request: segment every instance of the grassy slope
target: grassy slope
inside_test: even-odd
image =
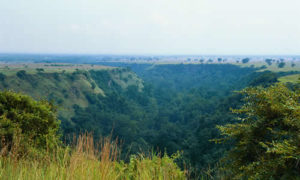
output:
[[[266,71],[266,70],[274,72],[286,72],[297,71],[298,73],[299,74],[289,75],[283,76],[278,79],[280,82],[287,83],[287,82],[296,83],[298,82],[298,78],[300,77],[300,62],[294,62],[295,66],[293,68],[292,66],[292,62],[286,62],[285,66],[282,68],[278,68],[278,64],[276,63],[271,63],[273,64],[269,66],[267,63],[263,62],[253,62],[249,61],[251,62],[244,64],[239,64],[242,66],[249,66],[254,65],[252,66],[260,68],[258,67],[266,66],[267,68],[259,70],[260,71]]]
[[[1,63],[0,66],[0,72],[5,74],[6,75],[10,76],[11,75],[15,75],[18,71],[23,70],[24,70],[29,74],[35,74],[38,72],[37,69],[43,69],[44,74],[45,73],[56,73],[54,72],[60,73],[64,72],[69,73],[71,73],[77,70],[77,69],[82,70],[103,70],[114,69],[114,67],[104,66],[93,65],[77,64],[56,63],[17,63],[13,64]]]
[[[0,72],[6,75],[6,79],[0,82],[0,90],[11,90],[27,94],[37,99],[55,100],[59,108],[60,115],[68,120],[74,115],[73,106],[75,103],[81,107],[87,107],[89,102],[84,93],[100,94],[105,96],[105,91],[98,87],[94,80],[89,75],[88,70],[101,71],[105,71],[109,72],[110,78],[124,89],[131,85],[137,85],[141,88],[143,88],[142,81],[133,73],[123,69],[121,70],[117,68],[102,66],[81,65],[55,64],[5,64],[5,66],[0,66]],[[23,78],[18,77],[16,73],[21,70],[26,70],[26,76]],[[42,72],[38,73],[37,68],[43,68]],[[95,86],[93,89],[93,83]]]
[[[298,73],[296,74],[283,76],[278,79],[281,82],[285,83],[289,82],[291,83],[295,83],[299,82],[300,72],[300,62],[284,62],[286,63],[284,67],[282,68],[278,68],[278,64],[276,62],[269,66],[266,62],[251,62],[244,64],[240,63],[236,63],[243,67],[252,66],[259,68],[260,67],[265,66],[268,68],[257,70],[261,72],[263,71],[282,72],[288,72],[295,71]],[[294,64],[294,67],[292,67],[292,64]]]
[[[296,71],[300,71],[300,62],[294,62],[295,66],[293,68],[292,66],[292,62],[284,62],[286,63],[284,67],[282,68],[278,68],[278,64],[276,62],[269,66],[266,62],[260,61],[259,62],[255,61],[251,61],[249,62],[244,64],[242,63],[232,63],[243,67],[252,66],[253,64],[253,66],[258,68],[264,66],[266,66],[266,69],[259,70],[262,71],[268,70],[270,71],[277,72],[281,72]]]
[[[296,75],[292,75],[284,76],[279,78],[279,81],[285,83],[289,82],[292,83],[296,83],[300,82],[300,74],[294,74]]]

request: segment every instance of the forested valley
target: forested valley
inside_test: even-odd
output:
[[[259,71],[261,68],[247,67],[242,67],[230,64],[177,64],[123,63],[98,63],[94,66],[100,65],[119,67],[98,70],[92,68],[88,70],[78,68],[71,72],[66,71],[48,72],[43,69],[36,69],[34,73],[24,70],[19,71],[12,75],[1,74],[0,89],[5,90],[11,90],[27,94],[37,99],[45,98],[57,106],[59,114],[58,118],[61,122],[60,131],[62,135],[61,139],[66,143],[71,143],[73,136],[86,132],[92,133],[95,141],[110,135],[112,139],[120,139],[122,151],[120,158],[129,163],[131,155],[144,153],[149,154],[156,152],[166,153],[170,156],[178,152],[182,155],[175,162],[182,168],[188,168],[190,178],[199,178],[201,174],[211,168],[217,167],[221,158],[232,148],[231,143],[219,144],[212,140],[222,137],[216,125],[220,126],[236,122],[237,114],[232,113],[231,109],[238,109],[243,107],[245,95],[237,92],[247,87],[262,87],[266,88],[278,82],[278,78],[282,76],[297,73],[292,71],[279,73],[268,71]],[[286,85],[292,90],[297,90],[299,85],[290,83]]]

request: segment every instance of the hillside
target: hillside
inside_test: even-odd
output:
[[[0,179],[71,179],[69,180],[78,179],[187,179],[187,171],[182,171],[175,162],[180,156],[179,152],[170,157],[166,154],[162,155],[158,153],[147,155],[131,156],[129,162],[124,162],[120,157],[120,153],[121,149],[118,143],[118,139],[111,139],[111,135],[95,142],[91,133],[81,133],[76,137],[74,136],[73,142],[68,144],[62,142],[60,136],[59,127],[60,123],[57,117],[56,110],[50,102],[46,101],[37,101],[26,95],[9,91],[0,91],[0,110],[1,114],[0,121],[0,130],[1,140],[0,147],[1,151],[0,156]]]
[[[27,94],[37,99],[45,99],[54,102],[58,107],[60,116],[65,119],[70,120],[74,115],[74,110],[73,106],[76,105],[83,108],[87,107],[89,103],[89,95],[100,95],[105,97],[108,90],[115,88],[115,86],[125,89],[131,85],[135,85],[142,89],[143,87],[142,80],[138,78],[135,74],[124,68],[116,68],[105,66],[83,65],[61,64],[5,64],[0,67],[1,78],[0,85],[0,89],[6,89]]]

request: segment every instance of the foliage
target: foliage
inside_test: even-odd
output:
[[[106,71],[91,71],[90,74],[97,86],[104,90],[105,96],[86,93],[85,95],[89,101],[89,105],[86,107],[74,106],[75,116],[72,117],[72,123],[67,123],[63,120],[63,129],[70,133],[78,133],[87,130],[93,132],[96,139],[110,134],[112,128],[114,137],[118,137],[123,140],[124,158],[126,158],[126,153],[133,154],[150,150],[152,147],[159,151],[165,151],[169,155],[175,153],[179,150],[184,150],[183,157],[185,162],[189,164],[194,168],[198,170],[208,165],[217,162],[224,152],[228,147],[221,145],[216,145],[208,140],[217,137],[218,133],[214,126],[217,124],[223,124],[230,121],[234,117],[229,112],[230,106],[238,106],[240,97],[238,96],[230,96],[232,90],[244,88],[250,81],[254,77],[250,76],[255,69],[247,68],[241,68],[237,66],[229,65],[159,65],[152,67],[148,64],[124,64],[138,73],[145,81],[143,90],[134,85],[130,85],[123,89],[112,77],[112,72]],[[121,75],[125,72],[114,72]],[[256,77],[263,73],[258,73]]]
[[[0,81],[4,81],[6,77],[6,75],[2,73],[0,73]]]
[[[126,170],[127,171],[125,176],[130,177],[130,179],[146,179],[144,180],[153,179],[172,179],[181,180],[186,179],[186,175],[184,171],[180,170],[180,168],[173,162],[180,157],[180,154],[175,154],[170,157],[166,154],[164,156],[160,157],[159,155],[154,154],[149,157],[145,157],[144,155],[137,156],[133,156],[130,158],[130,162]]]
[[[25,78],[27,74],[25,70],[21,70],[19,71],[18,71],[16,75],[17,75],[18,78],[23,79]]]
[[[250,61],[250,58],[244,58],[243,60],[242,58],[242,63],[246,64],[247,63]]]
[[[265,59],[265,61],[270,67],[272,65],[272,61],[274,60],[271,59]]]
[[[281,62],[278,64],[278,68],[283,68],[285,66],[285,62]]]
[[[58,132],[59,126],[59,121],[57,120],[55,107],[50,103],[46,101],[34,101],[31,97],[9,91],[0,92],[0,135],[3,139],[0,145],[1,148],[6,148],[11,149],[17,142],[17,145],[23,147],[22,153],[29,153],[29,151],[39,151],[52,150],[56,147],[59,142],[59,136]]]
[[[214,91],[218,93],[228,94],[228,90],[229,91],[233,90],[230,88],[243,88],[248,82],[247,76],[256,70],[253,68],[241,68],[238,66],[227,64],[174,64],[156,65],[134,64],[125,64],[122,66],[128,66],[135,72],[144,80],[154,86],[155,88],[164,89],[167,91],[172,90],[183,92],[194,88],[203,90],[208,91]]]
[[[36,71],[39,73],[44,72],[44,69],[42,68],[36,68]]]
[[[258,76],[253,78],[249,84],[251,86],[263,86],[265,87],[270,86],[270,85],[275,83],[278,82],[278,75],[275,73],[268,71],[266,71],[262,73]]]
[[[290,90],[282,84],[278,84],[265,88],[259,87],[246,89],[240,92],[245,95],[245,103],[242,108],[232,111],[241,115],[238,123],[234,124],[228,124],[224,126],[217,126],[224,138],[217,141],[227,141],[234,142],[234,147],[230,150],[228,155],[225,160],[227,160],[227,170],[232,173],[230,178],[239,179],[294,179],[299,176],[300,168],[299,164],[300,156],[300,139],[299,135],[300,127],[300,94],[299,89],[295,92]]]

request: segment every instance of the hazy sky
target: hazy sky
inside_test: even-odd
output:
[[[295,54],[300,55],[300,0],[0,0],[0,52],[52,53],[86,53],[109,54]]]

